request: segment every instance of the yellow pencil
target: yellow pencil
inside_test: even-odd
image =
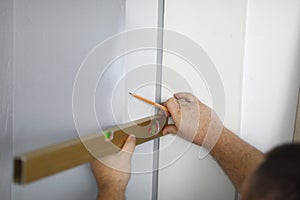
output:
[[[155,106],[165,111],[169,111],[168,110],[166,107],[159,104],[143,97],[136,94],[132,93],[129,92],[130,95],[138,99],[150,104]]]

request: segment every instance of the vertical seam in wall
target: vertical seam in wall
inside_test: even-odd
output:
[[[162,70],[163,50],[163,38],[164,18],[164,0],[158,0],[158,16],[157,20],[158,24],[157,23],[158,28],[157,35],[157,61],[156,82],[156,88],[155,101],[160,103],[161,99],[161,94],[162,86],[161,88],[162,80]],[[157,200],[158,198],[158,188],[159,158],[159,154],[160,140],[159,138],[154,140],[153,149],[154,154],[153,155],[153,170],[154,170],[152,174],[152,200]]]
[[[245,90],[244,89],[245,81],[244,76],[245,78],[245,70],[246,62],[245,60],[246,56],[247,38],[248,16],[248,14],[249,0],[246,0],[245,13],[244,30],[244,39],[243,48],[242,63],[243,63],[241,67],[242,67],[240,79],[241,86],[240,91],[241,97],[240,110],[240,114],[239,129],[239,135],[242,139],[243,132],[242,134],[243,126],[243,112],[244,94]],[[240,199],[240,195],[236,188],[235,190],[235,200],[239,200]]]
[[[240,133],[239,135],[242,139],[243,133],[243,117],[244,119],[243,112],[243,108],[244,102],[245,96],[244,98],[245,90],[245,78],[246,64],[247,42],[248,44],[247,40],[248,32],[247,33],[248,28],[249,10],[248,11],[249,5],[249,0],[247,0],[246,5],[246,9],[245,24],[244,29],[245,27],[244,38],[244,43],[243,58],[243,62],[241,76],[241,96],[240,113],[240,122],[239,127]]]
[[[11,79],[12,77],[11,84],[11,126],[11,144],[10,148],[12,160],[13,160],[14,151],[13,147],[14,141],[13,143],[14,133],[14,114],[15,106],[14,102],[15,84],[15,42],[16,38],[15,33],[16,27],[15,29],[16,24],[15,21],[15,17],[16,1],[14,0],[12,0],[12,34],[12,53],[11,62],[12,72]],[[11,180],[13,180],[14,174],[14,166],[12,162],[11,163]],[[14,184],[10,184],[10,195],[11,199],[15,199],[13,198],[12,185]]]
[[[300,118],[300,113],[298,112],[300,104],[299,106],[299,104],[300,100],[299,102],[300,97],[300,93],[298,89],[298,97],[296,109],[296,114],[294,122],[294,128],[293,139],[293,143],[297,142],[295,141],[296,139],[296,133],[297,123],[297,119]]]

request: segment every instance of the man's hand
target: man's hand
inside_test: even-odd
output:
[[[95,177],[98,187],[99,192],[98,199],[108,199],[115,200],[125,199],[125,193],[126,187],[130,178],[131,162],[132,154],[135,148],[136,142],[134,136],[129,136],[126,141],[121,151],[114,155],[108,156],[100,159],[100,161],[96,160],[91,162],[91,169]]]
[[[164,104],[168,109],[169,113],[167,115],[171,114],[175,125],[168,125],[164,128],[163,133],[164,135],[170,133],[176,133],[180,136],[201,146],[207,133],[214,135],[222,130],[223,126],[221,122],[215,112],[207,106],[199,101],[195,96],[190,93],[178,93],[174,94],[174,98],[168,99]]]
[[[211,109],[199,101],[196,97],[189,93],[178,93],[174,95],[174,97],[167,100],[164,105],[168,108],[169,113],[166,114],[171,115],[175,124],[164,127],[163,134],[176,133],[180,136],[195,143],[203,146],[209,150],[211,154],[216,160],[230,179],[240,193],[242,189],[242,186],[246,179],[254,170],[263,159],[263,154],[252,146],[248,144],[222,125],[222,124],[215,112]]]

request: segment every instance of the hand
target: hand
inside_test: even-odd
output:
[[[174,121],[174,125],[168,125],[163,129],[163,134],[176,133],[180,136],[199,145],[204,145],[204,140],[206,135],[209,135],[205,143],[208,146],[215,141],[215,136],[219,134],[216,133],[221,133],[223,126],[221,122],[215,112],[207,106],[199,101],[195,96],[190,93],[178,93],[174,94],[174,98],[168,99],[164,104],[168,109],[169,113],[165,113],[168,115],[171,115]]]
[[[107,156],[99,160],[101,161],[95,160],[91,162],[91,169],[95,177],[98,186],[99,194],[98,199],[124,199],[126,187],[130,178],[131,162],[132,154],[135,148],[136,142],[135,136],[131,135],[127,139],[121,151],[114,155]]]

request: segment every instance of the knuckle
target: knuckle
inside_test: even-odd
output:
[[[171,103],[170,104],[171,100],[169,99],[165,102],[165,106],[169,107]]]
[[[175,98],[171,98],[167,100],[166,105],[172,105],[176,103],[176,102]]]

